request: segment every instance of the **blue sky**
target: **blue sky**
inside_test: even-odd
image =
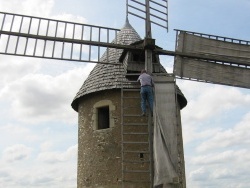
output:
[[[91,70],[94,64],[6,56],[0,55],[0,151],[0,187],[17,188],[50,187],[57,188],[76,187],[77,145],[77,114],[70,106],[72,100]],[[231,87],[178,80],[176,81],[188,100],[188,105],[182,112],[182,121],[186,168],[187,187],[197,188],[204,187],[212,187],[245,188],[250,187],[250,181],[248,177],[250,173],[250,90]],[[169,33],[163,29],[153,26],[153,36],[156,40],[156,44],[165,49],[173,50],[175,42],[175,33],[172,29],[179,29],[241,39],[250,41],[250,0],[219,0],[204,1],[196,0],[169,0]],[[125,0],[22,0],[0,0],[0,11],[45,17],[111,27],[120,28],[125,24]],[[144,23],[137,18],[129,16],[130,22],[141,36],[144,37]],[[168,71],[172,71],[173,57],[162,57],[162,63]]]

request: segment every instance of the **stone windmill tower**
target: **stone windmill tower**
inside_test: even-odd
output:
[[[145,37],[143,41],[127,21],[119,33],[117,29],[31,16],[0,12],[0,18],[1,26],[0,31],[2,48],[0,50],[0,54],[41,58],[83,62],[93,62],[98,63],[89,76],[72,102],[72,106],[79,114],[79,137],[78,168],[78,187],[96,187],[109,188],[121,186],[127,188],[154,187],[186,187],[180,110],[188,103],[185,98],[174,82],[176,78],[195,81],[226,85],[237,87],[250,88],[249,76],[250,78],[250,55],[249,41],[187,31],[177,30],[175,52],[156,47],[151,35],[151,23],[161,26],[158,22],[162,20],[168,24],[168,19],[162,19],[167,15],[167,0],[155,1],[147,0],[143,3],[132,0],[127,0],[127,13],[145,19]],[[140,70],[145,67],[153,75],[155,84],[154,91],[155,97],[153,119],[151,116],[145,117],[140,116],[140,103],[139,88],[137,80]],[[173,74],[168,74],[160,64],[159,55],[169,55],[175,57],[174,61]],[[115,33],[114,43],[100,38],[103,33],[107,33],[104,38],[109,39],[110,33]],[[141,16],[131,12],[129,8],[140,11],[146,15]],[[107,49],[100,59],[99,57],[101,46]],[[89,52],[87,57],[82,51],[87,45]],[[97,52],[99,58],[91,58],[92,52]],[[152,21],[151,17],[156,17],[159,21]],[[163,11],[159,11],[159,7],[163,7]],[[136,2],[136,6],[129,3]],[[154,16],[153,11],[158,11]],[[163,13],[162,17],[156,16]],[[156,3],[156,7],[150,6]],[[92,46],[97,48],[93,51]]]
[[[118,64],[116,65],[97,64],[83,84],[72,103],[73,109],[78,112],[79,129],[78,136],[78,179],[77,183],[78,187],[103,187],[107,188],[124,186],[122,187],[150,187],[154,173],[152,147],[150,150],[150,136],[148,128],[153,126],[148,122],[151,117],[141,117],[140,105],[139,86],[136,81],[140,71],[145,66],[145,56],[144,51],[131,51],[111,49],[105,52],[102,58],[106,61],[108,57],[110,62]],[[179,136],[175,143],[171,143],[170,149],[173,152],[170,161],[173,162],[179,178],[175,181],[183,187],[185,187],[185,176],[183,148],[180,119],[180,110],[188,103],[180,90],[176,87],[175,91],[177,99],[178,107],[177,111],[178,126],[174,128],[175,132]],[[116,40],[118,44],[135,45],[142,45],[141,38],[130,24],[127,19],[125,25],[118,34]],[[165,70],[160,63],[158,55],[153,55],[153,74],[166,74]]]

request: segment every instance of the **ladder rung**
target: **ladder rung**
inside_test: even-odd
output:
[[[123,170],[123,172],[128,173],[150,173],[150,171],[148,170]]]
[[[123,91],[131,91],[135,92],[136,90],[136,92],[140,91],[140,88],[132,88],[134,89],[131,88],[129,89],[123,89]]]
[[[149,160],[145,161],[142,160],[138,161],[124,160],[123,163],[150,163],[150,161]]]
[[[134,108],[138,108],[138,106],[127,106],[123,107],[123,109]]]
[[[136,97],[123,97],[123,99],[140,99],[140,96]]]
[[[122,134],[127,135],[148,135],[150,133],[144,132],[137,132],[139,133],[133,132],[127,132]]]
[[[145,123],[123,123],[124,126],[142,126],[140,125],[144,126],[147,126],[149,124]]]
[[[150,181],[144,180],[133,180],[135,181],[129,180],[123,180],[123,182],[128,183],[150,183]]]
[[[123,117],[142,117],[142,115],[141,114],[137,115],[131,114],[124,114]]]
[[[125,141],[125,142],[122,143],[124,144],[148,144],[148,142],[129,142]]]
[[[125,153],[145,153],[146,154],[150,152],[148,151],[122,151]]]
[[[126,74],[124,75],[126,76],[140,76],[140,73],[128,73]]]
[[[138,83],[139,86],[139,81],[136,80],[138,79],[133,79],[131,78],[129,79],[121,81],[124,83],[132,83],[130,82]]]

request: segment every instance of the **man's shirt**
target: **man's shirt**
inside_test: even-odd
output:
[[[137,81],[140,81],[141,85],[141,87],[146,86],[154,86],[154,84],[152,78],[149,74],[145,73],[144,73],[140,75]]]

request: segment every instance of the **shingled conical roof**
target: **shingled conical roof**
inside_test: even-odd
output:
[[[109,49],[108,54],[108,61],[111,63],[117,63],[121,65],[120,66],[105,64],[97,64],[90,73],[88,77],[83,84],[73,101],[71,105],[72,105],[73,109],[77,111],[78,107],[78,100],[83,96],[91,93],[109,89],[120,88],[121,88],[121,80],[125,72],[125,70],[121,63],[119,61],[119,59],[123,51],[122,49]],[[130,24],[127,18],[125,24],[123,27],[117,35],[116,39],[113,39],[119,44],[123,44],[128,45],[137,41],[141,40],[140,36]],[[106,51],[101,58],[101,61],[107,61],[107,51]]]
[[[125,74],[127,72],[126,67],[123,63],[119,62],[119,59],[122,54],[124,50],[120,49],[114,49],[112,48],[105,52],[101,58],[101,61],[113,63],[117,63],[119,65],[105,64],[97,64],[90,73],[88,77],[83,84],[79,91],[76,95],[71,105],[74,110],[78,112],[78,100],[82,97],[91,93],[110,89],[121,88],[122,80],[126,79]],[[127,18],[125,24],[117,35],[117,37],[112,41],[116,41],[119,44],[129,45],[138,41],[142,40],[139,35],[135,30],[129,22]],[[108,59],[106,58],[108,54]],[[164,68],[162,69],[166,72]],[[186,98],[182,95],[184,99]]]

